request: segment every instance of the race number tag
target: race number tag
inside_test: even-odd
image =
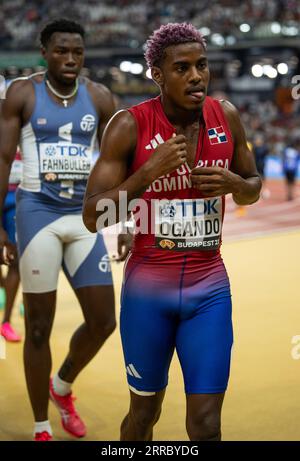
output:
[[[69,143],[60,142],[58,143],[41,143],[39,147],[40,159],[40,172],[42,179],[49,182],[65,180],[70,180],[74,181],[82,180],[86,180],[91,169],[92,163],[92,150],[87,146]]]
[[[159,249],[184,251],[189,250],[215,250],[219,248],[222,228],[222,201],[221,197],[207,199],[161,200],[155,200],[155,244]]]

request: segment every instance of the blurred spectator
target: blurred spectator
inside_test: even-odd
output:
[[[246,0],[242,2],[234,0],[204,0],[195,4],[192,0],[185,1],[183,8],[181,0],[173,0],[167,4],[161,0],[105,0],[99,2],[95,0],[88,0],[84,2],[80,0],[50,0],[46,1],[36,0],[2,0],[0,15],[0,47],[25,48],[34,48],[37,35],[42,23],[54,18],[65,15],[70,19],[76,19],[84,23],[87,31],[87,38],[86,42],[88,46],[112,46],[136,48],[142,46],[147,36],[162,23],[173,22],[191,21],[197,27],[206,27],[213,31],[217,31],[225,37],[232,36],[239,40],[247,40],[257,33],[271,34],[271,22],[275,21],[297,26],[300,18],[300,3],[296,0]],[[239,26],[245,21],[250,25],[250,31],[246,35],[240,31]],[[262,26],[258,32],[258,25]]]
[[[267,156],[269,152],[269,148],[264,139],[264,134],[262,133],[257,133],[253,140],[252,149],[252,150],[254,154],[256,163],[257,169],[262,179],[263,184],[262,195],[263,198],[268,198],[270,194],[270,192],[264,187],[265,175],[265,165]]]
[[[66,15],[83,23],[86,30],[86,43],[88,47],[111,47],[136,49],[141,61],[141,50],[147,36],[160,24],[177,21],[191,21],[198,28],[207,27],[208,42],[216,31],[226,37],[233,36],[239,41],[251,39],[260,28],[264,28],[266,35],[271,29],[269,25],[273,22],[292,25],[299,28],[300,14],[300,0],[246,0],[242,2],[235,0],[206,0],[196,3],[192,0],[186,0],[183,8],[181,0],[172,0],[166,3],[161,0],[104,0],[88,0],[84,2],[80,0],[45,0],[2,0],[0,12],[0,49],[38,49],[37,36],[42,24],[55,17]],[[269,100],[250,100],[241,99],[238,94],[229,93],[226,97],[238,107],[247,133],[247,138],[254,146],[256,133],[261,133],[268,148],[266,155],[274,155],[280,158],[286,139],[300,138],[299,116],[300,112],[300,100],[296,101],[291,98],[290,78],[285,86],[276,89],[274,101],[270,92]],[[119,70],[120,61],[113,62],[113,57],[110,62],[103,59],[99,64],[95,60],[90,67],[83,70],[84,74],[96,81],[103,81],[120,99],[120,107],[127,107],[157,94],[157,88],[145,75],[145,68],[142,75],[125,74]],[[10,68],[0,71],[9,79],[30,73],[29,69]],[[211,84],[211,90],[224,91],[227,85],[219,86],[215,79]],[[250,31],[245,34],[240,31],[240,25],[244,22],[250,25]],[[221,65],[220,81],[224,83],[223,75],[225,67]]]
[[[283,169],[286,181],[287,193],[287,200],[293,200],[294,196],[295,184],[295,180],[300,159],[299,145],[299,141],[292,141],[283,151]]]

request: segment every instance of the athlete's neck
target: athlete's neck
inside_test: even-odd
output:
[[[48,72],[46,72],[45,77],[50,83],[54,89],[63,95],[67,95],[75,88],[76,84],[76,79],[70,83],[61,82],[54,77]]]
[[[176,126],[180,126],[185,129],[187,126],[194,125],[195,123],[199,124],[202,120],[202,108],[195,110],[196,111],[186,110],[175,106],[167,101],[161,95],[161,103],[166,116],[172,125]]]

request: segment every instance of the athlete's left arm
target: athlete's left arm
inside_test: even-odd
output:
[[[258,200],[262,184],[261,179],[257,170],[254,157],[247,145],[245,131],[243,127],[237,110],[232,104],[227,101],[222,101],[222,106],[230,128],[233,139],[234,149],[230,170],[219,167],[195,168],[192,172],[191,178],[193,185],[201,191],[205,197],[210,197],[223,195],[231,193],[235,202],[239,205],[245,205],[253,203]]]
[[[262,185],[262,181],[256,167],[255,159],[253,153],[248,146],[245,131],[240,118],[239,113],[235,106],[229,102],[224,100],[221,103],[229,124],[233,138],[234,144],[234,152],[230,168],[230,171],[234,173],[237,177],[237,183],[232,194],[234,201],[239,205],[245,205],[253,203],[258,200]]]
[[[94,84],[94,99],[96,102],[96,106],[98,110],[99,117],[98,134],[97,132],[99,146],[101,146],[101,142],[103,133],[107,124],[116,111],[116,105],[112,93],[104,85],[100,84]],[[132,245],[133,237],[129,232],[125,233],[121,232],[118,236],[117,240],[118,250],[118,256],[115,261],[124,261],[126,258],[130,250]]]
[[[96,107],[98,112],[99,118],[99,122],[97,135],[98,139],[99,147],[101,144],[102,136],[105,128],[108,122],[113,115],[116,111],[116,107],[114,99],[112,94],[108,88],[101,84],[97,83],[91,82],[90,90]]]

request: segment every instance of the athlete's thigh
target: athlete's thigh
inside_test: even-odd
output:
[[[111,268],[109,258],[102,234],[93,234],[88,231],[83,224],[81,215],[74,215],[69,217],[71,220],[72,228],[69,237],[64,246],[63,269],[71,285],[75,290],[82,287],[95,286],[112,286],[112,281]]]
[[[182,320],[178,328],[176,340],[176,347],[183,373],[185,385],[185,390],[187,394],[199,394],[222,393],[226,390],[229,378],[231,351],[233,336],[231,314],[231,298],[228,291],[228,295],[223,297],[212,297],[210,301],[196,309],[194,315]]]
[[[19,258],[19,266],[23,292],[28,293],[45,293],[55,291],[57,287],[58,276],[62,261],[62,243],[59,236],[59,220],[56,215],[50,213],[42,209],[40,210],[36,209],[33,211],[22,204],[17,207],[16,221],[17,229],[17,239]]]
[[[113,329],[115,326],[115,301],[113,285],[98,285],[94,286],[87,286],[78,288],[74,290],[81,306],[85,322],[90,326],[91,330],[95,329],[104,328]]]
[[[177,318],[173,308],[172,290],[167,290],[166,284],[160,283],[160,279],[156,277],[153,267],[148,268],[131,262],[126,268],[121,300],[120,329],[128,383],[133,392],[152,393],[160,391],[168,384],[168,372],[174,349],[177,324]]]

